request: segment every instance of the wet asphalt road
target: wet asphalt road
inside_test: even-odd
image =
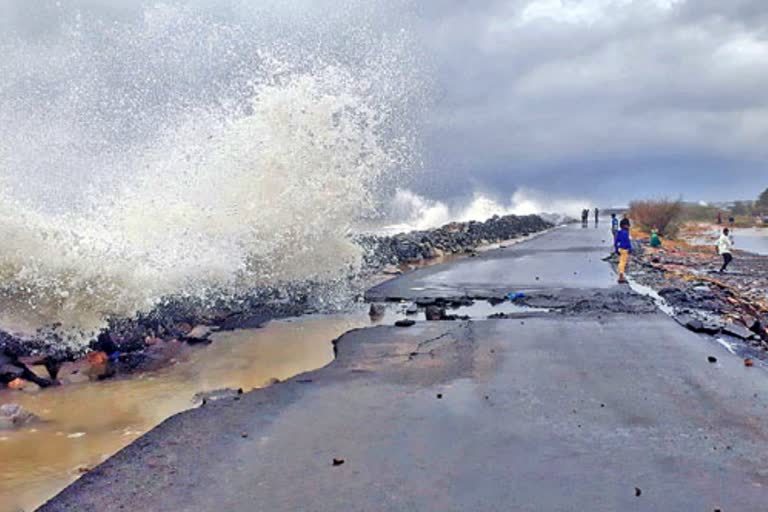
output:
[[[606,289],[616,285],[616,277],[609,266],[601,260],[610,253],[610,227],[606,224],[604,229],[573,227],[561,228],[530,240],[501,249],[482,253],[474,257],[423,269],[400,278],[383,283],[368,292],[367,297],[373,300],[410,299],[422,297],[449,297],[459,295],[467,295],[480,298],[487,297],[503,297],[512,292],[536,293],[567,290]]]
[[[762,368],[749,368],[708,339],[693,335],[659,312],[578,317],[555,315],[480,321],[422,322],[411,328],[382,327],[353,331],[337,342],[338,357],[330,366],[226,403],[220,402],[175,416],[71,486],[41,510],[46,511],[378,511],[764,511],[768,506],[768,380]],[[581,287],[580,294],[612,287],[610,270],[599,260],[601,236],[595,231],[559,230],[524,245],[480,257],[403,276],[393,291],[442,286],[440,293],[449,293],[450,281],[435,278],[445,272],[463,279],[456,289],[499,285]],[[541,267],[541,277],[515,267],[526,254],[554,250],[556,264]],[[583,279],[568,276],[571,261],[588,262],[579,267]],[[482,274],[484,260],[495,275],[490,279]]]

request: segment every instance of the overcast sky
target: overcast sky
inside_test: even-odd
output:
[[[521,0],[445,1],[422,2],[424,39],[436,61],[441,94],[429,136],[430,168],[428,181],[456,192],[468,183],[498,191],[525,186],[623,204],[628,198],[650,195],[680,195],[691,200],[754,196],[768,185],[768,4],[765,0]],[[451,175],[453,186],[443,178]]]
[[[768,184],[768,0],[398,0],[397,8],[404,10],[403,25],[413,33],[433,85],[423,133],[424,168],[410,185],[427,196],[449,198],[483,190],[506,199],[520,186],[563,197],[585,197],[604,204],[622,204],[636,197],[681,195],[690,201],[756,197]],[[0,0],[0,31],[21,27],[30,34],[47,31],[52,22],[24,0]],[[81,9],[121,8],[123,13],[136,11],[137,1],[77,0]],[[292,4],[293,10],[338,5],[339,0],[252,1],[257,6]],[[47,5],[68,5],[68,1],[42,2]],[[60,11],[48,9],[51,20]],[[231,3],[226,11],[237,14]],[[395,4],[371,0],[371,4]]]

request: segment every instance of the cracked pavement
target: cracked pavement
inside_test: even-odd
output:
[[[484,294],[526,290],[532,298],[560,300],[563,305],[583,304],[568,314],[522,314],[503,320],[419,322],[411,328],[375,327],[351,331],[335,342],[337,358],[327,367],[229,401],[221,401],[172,417],[69,487],[40,510],[81,512],[129,510],[154,511],[466,511],[764,511],[768,476],[768,380],[762,368],[750,368],[710,340],[689,332],[659,312],[596,307],[633,294],[614,285],[610,267],[599,258],[607,252],[601,231],[568,228],[554,231],[525,244],[405,275],[372,290],[370,297],[380,299],[464,296],[468,290]],[[597,306],[584,308],[584,299]]]

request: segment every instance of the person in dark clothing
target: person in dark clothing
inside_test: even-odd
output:
[[[595,226],[597,227],[599,223],[599,209],[596,207],[594,210],[594,214]]]
[[[619,256],[619,261],[618,268],[619,276],[618,283],[623,284],[628,282],[625,277],[626,269],[629,262],[630,254],[633,252],[630,234],[630,221],[627,219],[623,219],[620,224],[620,231],[617,233],[614,244],[616,252]]]

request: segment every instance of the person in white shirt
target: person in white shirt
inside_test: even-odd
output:
[[[732,253],[733,247],[733,241],[730,235],[730,229],[725,228],[717,243],[718,252],[723,258],[723,264],[719,272],[724,273],[726,269],[733,259]]]

